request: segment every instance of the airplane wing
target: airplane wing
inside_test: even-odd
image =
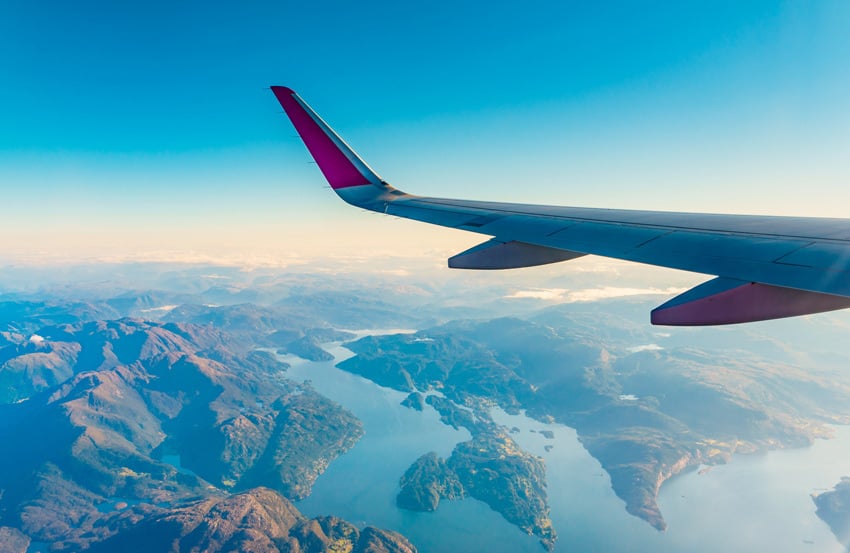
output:
[[[815,313],[850,307],[850,219],[731,215],[565,207],[448,199],[410,195],[389,185],[351,149],[292,89],[275,85],[272,90],[332,188],[346,202],[368,210],[482,234],[491,239],[448,259],[449,267],[468,269],[501,269],[526,267],[568,260],[590,254],[701,273],[716,277],[674,298],[651,311],[652,324],[694,326],[742,323]]]

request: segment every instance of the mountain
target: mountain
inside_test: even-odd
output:
[[[333,291],[309,292],[290,296],[279,301],[273,306],[293,316],[305,316],[314,317],[334,327],[359,330],[370,328],[418,328],[425,322],[433,322],[433,317],[417,315],[416,310],[399,308],[399,305],[409,305],[414,298],[406,294],[396,294],[402,303],[392,303],[388,301],[391,291],[378,288],[370,291]]]
[[[280,354],[290,353],[311,361],[327,361],[334,358],[320,346],[324,342],[349,340],[354,338],[354,334],[330,327],[318,318],[305,312],[300,312],[295,315],[288,313],[283,308],[265,307],[249,304],[241,304],[225,306],[209,306],[188,304],[176,307],[163,315],[162,320],[208,326],[222,331],[235,338],[243,348],[276,348]]]
[[[226,333],[235,338],[238,343],[245,345],[264,343],[263,337],[276,333],[286,332],[294,339],[302,335],[301,329],[305,326],[312,326],[312,319],[305,321],[292,317],[277,309],[246,303],[221,306],[211,306],[195,304],[180,305],[163,316],[162,320],[168,322],[186,323],[203,326],[209,326]]]
[[[209,498],[166,511],[149,513],[143,516],[130,512],[121,515],[112,523],[121,529],[118,533],[104,540],[93,543],[87,551],[94,553],[109,553],[114,551],[147,553],[152,551],[261,552],[323,553],[327,551],[413,553],[417,550],[404,538],[398,534],[369,527],[360,530],[351,524],[335,517],[306,518],[288,501],[279,494],[267,488],[257,488],[225,498]]]
[[[156,318],[156,315],[166,313],[178,305],[196,303],[202,300],[198,295],[155,290],[147,290],[145,291],[129,291],[105,300],[106,304],[125,317],[135,317]]]
[[[34,300],[19,300],[0,301],[0,332],[24,335],[28,335],[45,326],[116,318],[120,316],[116,310],[104,302],[96,301],[61,300]]]
[[[306,496],[315,480],[333,459],[353,446],[363,432],[357,418],[307,387],[285,379],[286,366],[268,354],[249,350],[230,336],[208,326],[124,319],[49,326],[38,330],[39,340],[12,338],[0,350],[0,379],[15,375],[19,383],[34,375],[31,386],[17,386],[15,395],[6,394],[0,407],[0,442],[13,445],[0,459],[0,526],[17,528],[30,538],[77,549],[109,534],[113,527],[105,520],[128,504],[170,507],[193,499],[226,497],[230,493],[265,485],[294,500]]]

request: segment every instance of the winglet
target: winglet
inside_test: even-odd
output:
[[[376,172],[371,169],[292,89],[281,86],[272,86],[271,89],[278,100],[330,185],[341,197],[350,203],[362,206],[391,189]]]

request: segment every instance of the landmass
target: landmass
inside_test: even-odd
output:
[[[13,528],[28,539],[75,551],[122,530],[114,515],[125,511],[147,516],[146,508],[160,511],[194,500],[218,501],[232,493],[265,486],[294,501],[307,496],[313,483],[333,459],[350,449],[362,435],[362,425],[351,413],[307,387],[284,378],[286,366],[267,353],[249,350],[230,336],[209,326],[124,319],[44,326],[32,334],[6,331],[0,350],[0,376],[17,384],[0,402],[0,443],[15,444],[14,454],[0,456],[0,527]],[[10,544],[21,540],[12,530],[4,530]]]
[[[240,551],[296,553],[324,553],[329,551],[359,553],[375,552],[398,553],[415,553],[416,548],[400,534],[367,526],[361,530],[350,523],[335,517],[306,518],[284,497],[270,489],[257,488],[224,498],[208,498],[165,511],[154,509],[124,513],[114,518],[112,524],[120,529],[114,536],[92,543],[88,551],[92,553],[109,553],[114,551],[146,553],[154,551],[192,551],[219,552]]]
[[[488,504],[491,508],[500,513],[510,522],[529,534],[536,535],[547,550],[553,550],[557,536],[549,517],[549,509],[546,492],[545,466],[543,460],[520,449],[508,435],[500,432],[492,434],[481,433],[474,436],[472,440],[458,444],[446,464],[457,476],[467,494]]]
[[[690,467],[728,462],[734,454],[803,446],[830,433],[827,424],[850,422],[850,388],[845,357],[833,345],[844,337],[823,325],[807,325],[806,351],[790,350],[782,338],[747,331],[660,334],[635,317],[631,303],[561,305],[544,309],[505,298],[505,288],[453,283],[451,305],[435,300],[435,283],[415,284],[370,271],[365,284],[328,277],[182,265],[152,272],[151,279],[180,291],[130,291],[105,301],[95,299],[114,274],[69,298],[63,281],[45,293],[5,294],[0,300],[0,441],[15,444],[15,454],[0,459],[0,543],[16,548],[31,541],[74,552],[138,528],[162,528],[170,513],[184,517],[186,535],[200,536],[212,527],[228,527],[244,511],[258,526],[235,524],[235,533],[268,538],[277,549],[305,547],[300,538],[333,549],[336,538],[354,535],[339,519],[305,519],[283,530],[266,533],[267,519],[254,507],[241,511],[225,501],[266,487],[292,500],[307,495],[316,476],[356,441],[363,429],[351,414],[305,385],[286,380],[286,365],[264,351],[279,350],[315,359],[327,359],[321,344],[355,338],[335,328],[419,328],[415,334],[367,337],[347,344],[357,354],[340,367],[407,394],[412,408],[433,405],[445,423],[471,435],[444,459],[423,457],[404,474],[398,501],[410,509],[438,509],[440,501],[476,496],[514,523],[546,541],[548,510],[542,461],[519,447],[489,415],[494,408],[576,428],[580,442],[601,463],[627,510],[661,530],[667,526],[657,504],[657,492],[668,478]],[[360,539],[341,542],[343,550],[357,548]],[[521,318],[486,319],[509,311]],[[480,319],[450,321],[458,316]]]
[[[549,508],[546,489],[545,466],[542,459],[520,449],[506,430],[493,422],[486,410],[476,407],[459,406],[454,402],[436,395],[429,395],[426,401],[440,413],[443,422],[456,428],[466,428],[472,435],[472,439],[456,445],[449,458],[445,461],[432,452],[422,456],[409,468],[401,479],[397,505],[410,510],[435,511],[441,499],[460,499],[467,496],[483,501],[507,520],[529,534],[537,536],[546,550],[552,550],[557,537],[549,517]]]
[[[315,337],[304,336],[288,343],[285,347],[279,348],[278,353],[290,353],[305,359],[316,362],[333,360],[334,356],[322,348]]]
[[[321,327],[303,330],[303,334],[292,340],[292,336],[300,334],[291,330],[285,331],[277,331],[269,335],[265,340],[278,344],[282,343],[278,350],[279,353],[289,353],[314,362],[334,360],[334,356],[324,349],[321,345],[331,342],[341,342],[356,337],[352,333],[331,328]]]
[[[397,505],[402,508],[417,511],[435,511],[441,499],[462,499],[464,495],[464,489],[456,473],[434,451],[423,455],[405,472],[400,481],[400,491],[397,497]]]
[[[816,513],[829,527],[838,541],[850,552],[850,477],[843,477],[839,483],[831,490],[813,496],[813,500],[817,508]]]
[[[600,336],[598,321],[573,315],[568,306],[547,309],[529,320],[506,318],[487,321],[455,321],[412,334],[366,337],[346,345],[357,355],[338,364],[340,368],[401,391],[437,392],[426,397],[447,425],[474,429],[485,416],[489,405],[514,413],[524,410],[527,415],[542,422],[558,422],[576,429],[581,443],[609,474],[614,491],[625,503],[626,510],[661,531],[667,527],[656,500],[663,482],[690,467],[728,462],[734,453],[752,453],[776,448],[805,446],[830,433],[827,423],[846,423],[850,418],[850,383],[825,373],[818,376],[797,366],[768,362],[741,349],[721,356],[686,347],[670,350],[632,347],[634,329]],[[542,436],[553,440],[554,434],[545,429]]]
[[[401,403],[403,406],[411,408],[418,411],[423,411],[425,404],[425,398],[421,393],[417,392],[411,392]]]
[[[445,424],[457,430],[461,428],[465,428],[473,433],[482,432],[489,430],[493,423],[488,414],[481,412],[476,413],[472,408],[461,406],[449,399],[436,395],[429,395],[425,401],[434,408],[440,415],[440,420]]]
[[[25,553],[28,549],[31,542],[30,538],[18,530],[11,527],[0,527],[0,553]]]

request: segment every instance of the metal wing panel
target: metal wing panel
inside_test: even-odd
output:
[[[850,241],[838,240],[831,237],[844,235],[850,226],[850,221],[836,219],[732,216],[574,208],[422,198],[397,199],[387,208],[387,213],[497,237],[501,240],[514,240],[550,247],[737,279],[826,293],[850,296]],[[489,222],[473,226],[466,224],[475,219]]]
[[[614,223],[588,222],[584,221],[567,227],[546,238],[553,244],[557,244],[561,247],[570,247],[576,251],[580,251],[613,257],[622,257],[646,244],[662,237],[670,231],[663,229]]]
[[[482,209],[497,213],[553,217],[572,220],[627,224],[664,228],[671,230],[687,230],[739,234],[791,237],[800,239],[850,241],[850,219],[753,215],[736,215],[588,208],[474,201],[437,198],[416,198],[416,203],[424,207],[441,208],[459,208]]]
[[[776,261],[777,263],[795,265],[825,269],[829,269],[835,267],[837,259],[839,266],[850,264],[850,248],[843,244],[837,243],[814,242],[807,245],[784,256]]]
[[[448,227],[458,228],[475,219],[487,214],[486,211],[477,211],[466,209],[450,209],[440,208],[436,209],[427,207],[420,207],[414,204],[401,201],[396,201],[388,204],[385,209],[385,213],[396,216],[435,224]]]
[[[527,238],[532,240],[551,235],[577,224],[575,221],[543,216],[515,215],[504,215],[477,229],[467,229],[506,239],[524,240]]]
[[[647,242],[640,249],[640,255],[651,257],[664,254],[668,252],[679,256],[709,258],[758,261],[771,263],[811,243],[795,239],[775,238],[738,234],[715,234],[698,231],[677,230],[666,234],[651,242]]]

